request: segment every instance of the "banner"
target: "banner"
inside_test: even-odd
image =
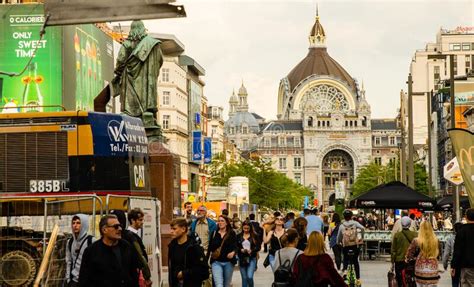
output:
[[[208,137],[205,137],[204,140],[204,164],[210,164],[212,160],[212,138]]]
[[[8,107],[8,109],[0,109],[0,112],[8,113],[32,111],[45,111],[45,109],[32,106],[62,105],[62,91],[61,80],[62,76],[61,61],[61,27],[48,27],[42,40],[39,33],[44,21],[44,12],[43,5],[32,4],[30,5],[0,5],[0,52],[0,71],[15,73],[19,73],[26,67],[25,71],[21,76],[11,77],[0,75],[0,107]],[[28,62],[33,55],[32,63],[27,66]],[[31,106],[31,108],[17,108],[20,106]],[[58,110],[50,108],[46,111]]]
[[[201,143],[202,135],[202,131],[193,131],[193,137],[192,156],[192,160],[195,161],[199,161],[199,163],[202,159],[202,141]]]
[[[474,134],[467,130],[461,129],[449,129],[448,131],[453,147],[453,149],[457,158],[466,189],[469,199],[471,206],[474,206],[474,140]]]

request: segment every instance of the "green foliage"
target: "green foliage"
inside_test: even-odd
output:
[[[262,207],[266,207],[274,209],[295,208],[301,208],[304,200],[304,196],[309,196],[311,193],[309,189],[301,185],[296,183],[284,175],[278,172],[272,168],[271,163],[263,161],[261,158],[257,158],[249,160],[245,160],[237,163],[226,162],[225,158],[223,154],[219,154],[214,157],[210,166],[211,184],[215,186],[227,186],[230,177],[239,176],[244,176],[249,178],[249,188],[250,202],[258,205]]]
[[[399,161],[393,161],[385,166],[379,165],[375,163],[371,163],[361,168],[357,177],[352,187],[352,198],[360,195],[381,184],[397,180],[400,180],[400,165]],[[415,185],[415,190],[421,193],[428,195],[428,187],[427,180],[428,176],[424,165],[417,163],[414,165]]]

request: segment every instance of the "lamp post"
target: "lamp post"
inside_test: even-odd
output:
[[[433,59],[437,60],[438,59],[446,61],[449,56],[450,79],[450,119],[451,123],[450,124],[450,128],[452,129],[456,127],[455,120],[455,90],[454,85],[455,87],[454,76],[454,59],[455,55],[445,54],[440,53],[433,55],[428,55],[428,60]],[[455,208],[456,222],[460,221],[460,213],[459,190],[459,186],[455,186],[455,196],[454,200]]]

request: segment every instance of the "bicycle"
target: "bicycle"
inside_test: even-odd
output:
[[[353,250],[349,250],[347,254],[349,263],[348,265],[347,272],[344,279],[349,287],[362,287],[358,279],[357,281],[354,263],[354,252]]]

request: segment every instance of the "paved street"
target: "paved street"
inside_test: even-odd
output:
[[[387,273],[391,263],[385,261],[385,259],[381,259],[376,261],[361,261],[361,272],[362,286],[367,287],[378,287],[387,286]],[[259,262],[257,271],[254,277],[255,287],[269,287],[273,281],[273,274],[270,267],[264,268],[262,264],[266,254],[262,252],[260,255],[261,260]],[[451,286],[451,284],[448,272],[443,272],[438,287],[446,287]],[[233,287],[237,287],[241,286],[241,277],[237,265],[234,270],[233,279]],[[440,270],[442,269],[442,265],[439,266]]]

